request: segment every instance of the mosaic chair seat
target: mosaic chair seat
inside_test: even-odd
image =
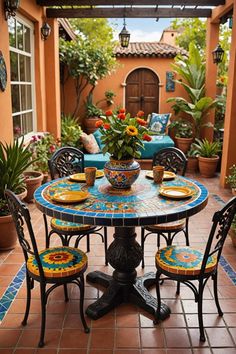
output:
[[[164,280],[170,279],[177,282],[177,290],[176,294],[179,295],[180,291],[180,283],[184,284],[192,290],[194,294],[195,301],[198,305],[198,316],[200,335],[200,341],[205,341],[205,337],[202,312],[203,292],[206,284],[209,278],[212,278],[215,302],[219,316],[224,316],[219,303],[217,289],[218,264],[228,232],[236,211],[236,197],[234,197],[220,210],[213,215],[212,226],[206,246],[204,251],[198,250],[194,248],[185,246],[181,247],[177,246],[168,246],[158,250],[155,256],[156,268],[157,268],[156,277],[157,311],[156,309],[154,324],[157,324],[160,317],[161,303],[160,288],[160,284]]]
[[[85,320],[83,307],[84,305],[84,273],[87,268],[87,258],[86,254],[77,248],[66,247],[64,246],[45,249],[39,252],[31,222],[31,218],[28,208],[17,198],[13,192],[6,190],[5,194],[16,228],[20,245],[21,245],[25,260],[26,268],[26,275],[27,297],[25,314],[22,323],[24,327],[27,323],[31,301],[31,291],[34,287],[34,281],[39,282],[41,299],[41,326],[40,337],[38,347],[43,347],[44,343],[46,319],[46,308],[48,297],[53,290],[59,286],[64,286],[65,301],[69,301],[67,290],[67,284],[71,283],[77,285],[80,290],[80,316],[85,332],[88,333],[89,329]],[[26,227],[29,234],[29,238],[24,236]]]
[[[183,232],[185,236],[186,241],[186,245],[189,246],[189,233],[188,229],[189,219],[187,218],[172,222],[147,226],[141,228],[141,245],[143,254],[142,263],[142,269],[145,265],[144,256],[144,245],[146,240],[149,235],[153,234],[157,234],[157,246],[159,250],[160,244],[160,237],[164,238],[168,246],[171,245],[174,238],[179,232]],[[185,175],[187,164],[187,159],[185,155],[182,151],[177,148],[173,147],[169,147],[159,150],[153,157],[153,166],[160,165],[164,166],[166,171],[174,172],[176,174],[180,174],[183,176]]]
[[[52,230],[48,231],[47,220],[46,215],[44,215],[44,219],[46,231],[46,247],[48,248],[50,243],[50,239],[53,234],[57,234],[60,238],[63,246],[69,246],[70,242],[72,238],[76,237],[74,247],[78,247],[80,240],[86,237],[87,248],[87,252],[91,251],[90,250],[90,236],[91,234],[100,236],[104,244],[105,252],[105,264],[108,265],[107,258],[107,228],[100,227],[63,221],[52,217],[50,224]],[[84,154],[79,149],[72,147],[62,147],[55,152],[52,156],[48,163],[50,174],[52,179],[59,177],[66,177],[73,174],[83,172],[84,170]],[[104,229],[104,233],[102,235],[101,230]]]

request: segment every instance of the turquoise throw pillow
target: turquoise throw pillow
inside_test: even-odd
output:
[[[148,129],[152,132],[158,134],[165,134],[167,125],[171,115],[170,113],[166,114],[162,114],[152,113],[151,116],[149,123]]]

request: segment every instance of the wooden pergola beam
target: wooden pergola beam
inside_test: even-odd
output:
[[[92,6],[98,6],[107,5],[105,6],[126,5],[132,6],[137,5],[145,5],[143,6],[152,5],[159,5],[161,6],[166,5],[177,6],[207,6],[205,7],[223,5],[225,4],[225,0],[186,0],[36,0],[37,4],[43,6],[87,6],[85,5]]]
[[[214,10],[213,8],[211,22],[214,23],[215,23],[219,22],[221,18],[231,11],[232,11],[234,4],[234,0],[226,0],[225,4],[221,6],[217,7]]]
[[[211,17],[212,11],[211,9],[200,9],[186,8],[182,9],[178,8],[127,8],[74,8],[72,9],[68,8],[64,9],[48,8],[46,10],[46,16],[49,18],[123,18],[124,16],[128,18],[182,18]]]

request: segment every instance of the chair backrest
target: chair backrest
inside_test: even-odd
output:
[[[205,272],[205,268],[208,260],[211,256],[215,255],[217,258],[217,263],[218,263],[222,250],[232,222],[234,217],[236,213],[236,197],[233,197],[222,209],[214,213],[212,220],[213,222],[212,226],[207,243],[205,251],[200,274],[203,275]]]
[[[34,256],[38,265],[39,273],[41,279],[44,279],[44,274],[38,251],[37,245],[33,229],[32,227],[30,214],[28,209],[25,204],[21,202],[17,196],[10,190],[5,190],[5,196],[8,203],[9,209],[12,215],[15,225],[19,242],[22,248],[26,264],[30,254]],[[26,224],[29,236],[27,239],[24,225]]]
[[[173,147],[168,147],[160,150],[156,153],[154,154],[153,159],[153,166],[160,165],[164,166],[165,170],[180,174],[183,176],[185,175],[187,164],[187,159],[185,155],[180,149]]]
[[[83,172],[84,170],[84,156],[83,152],[76,148],[72,147],[63,147],[59,149],[53,154],[48,162],[49,169],[50,173],[52,179],[55,179],[57,177],[65,177],[75,173]]]

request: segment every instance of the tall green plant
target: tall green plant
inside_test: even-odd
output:
[[[210,97],[205,97],[205,63],[203,63],[202,58],[197,48],[194,43],[190,43],[189,48],[189,57],[179,56],[177,57],[176,62],[173,66],[174,71],[181,77],[181,80],[176,80],[176,82],[182,86],[188,95],[188,99],[181,97],[176,97],[170,98],[166,101],[173,103],[172,108],[176,115],[183,112],[191,116],[195,124],[196,135],[199,139],[200,135],[200,130],[203,125],[203,118],[207,115],[210,110],[216,106],[218,100],[214,100]],[[208,126],[212,126],[209,122],[204,125]]]
[[[82,132],[82,130],[78,123],[74,118],[69,115],[67,116],[62,116],[61,123],[61,145],[63,146],[67,146],[78,147],[80,146],[80,142],[79,142]]]

